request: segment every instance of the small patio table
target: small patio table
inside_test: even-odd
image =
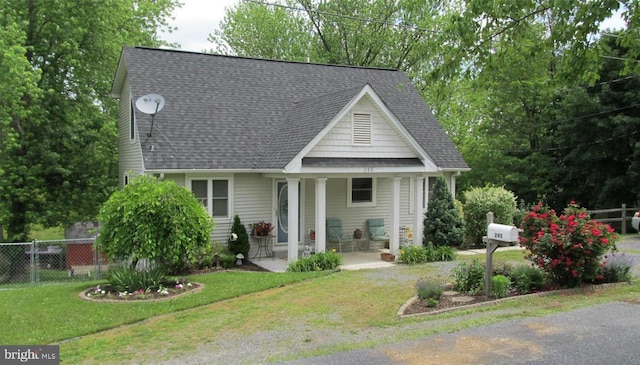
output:
[[[259,256],[260,252],[264,250],[264,254],[268,257],[272,257],[273,259],[273,251],[271,245],[272,240],[273,236],[272,235],[268,235],[264,236],[253,235],[253,237],[256,241],[258,244],[258,249],[253,258],[255,258]]]

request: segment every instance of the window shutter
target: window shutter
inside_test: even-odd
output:
[[[353,145],[371,145],[372,135],[372,121],[371,114],[358,113],[354,113],[352,122],[353,134]]]

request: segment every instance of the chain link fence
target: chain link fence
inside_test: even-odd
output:
[[[52,283],[91,280],[101,279],[108,269],[108,263],[105,256],[101,252],[98,247],[94,248],[95,238],[83,238],[79,239],[43,240],[35,240],[31,242],[15,243],[0,243],[0,287],[7,285]]]

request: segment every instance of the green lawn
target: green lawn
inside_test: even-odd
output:
[[[6,328],[17,329],[0,331],[0,343],[7,345],[45,344],[85,335],[150,318],[155,316],[200,306],[276,287],[287,285],[311,278],[326,275],[328,273],[309,273],[297,274],[287,273],[224,272],[190,277],[188,279],[204,284],[205,288],[198,293],[185,295],[171,300],[155,302],[102,303],[85,301],[79,298],[79,293],[101,282],[90,282],[9,289],[0,291],[0,313],[4,314]]]
[[[183,356],[203,344],[222,338],[242,339],[260,332],[302,325],[310,327],[309,338],[300,341],[317,341],[314,334],[326,331],[343,331],[347,328],[353,333],[364,332],[386,336],[386,329],[397,328],[400,334],[386,341],[418,338],[432,333],[447,332],[513,318],[533,316],[611,301],[637,298],[640,293],[640,284],[599,291],[597,296],[581,294],[519,299],[498,305],[398,321],[396,313],[401,304],[415,294],[414,285],[418,277],[435,277],[435,264],[395,267],[392,275],[380,280],[385,270],[363,270],[332,273],[288,273],[224,272],[191,277],[195,281],[205,284],[204,290],[168,301],[143,303],[135,302],[100,303],[84,301],[77,295],[83,290],[99,282],[78,283],[6,290],[0,290],[0,310],[5,315],[7,328],[20,330],[0,331],[0,343],[8,345],[60,343],[62,359],[67,363],[104,363],[143,362],[151,358],[158,360]],[[374,346],[380,339],[372,335],[371,339],[335,344],[301,352],[301,357]],[[494,262],[526,263],[519,250],[494,253]],[[483,261],[485,255],[459,256],[463,261],[475,258]]]

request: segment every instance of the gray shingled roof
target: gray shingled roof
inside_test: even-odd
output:
[[[468,166],[403,72],[391,70],[264,60],[158,49],[124,47],[122,55],[134,101],[143,94],[158,93],[165,97],[166,105],[156,116],[152,138],[146,138],[152,118],[136,110],[136,116],[147,170],[175,169],[281,169],[357,95],[368,83],[391,111],[440,168],[449,169],[464,169]]]

